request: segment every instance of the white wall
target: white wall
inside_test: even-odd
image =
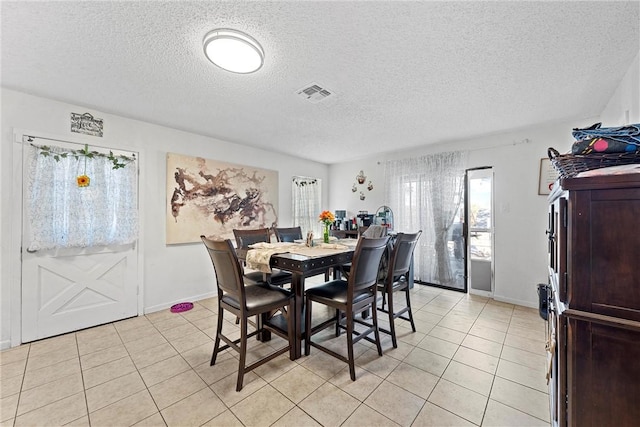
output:
[[[379,161],[387,158],[383,156],[372,158],[367,158],[344,163],[336,164],[330,166],[330,176],[331,178],[329,192],[329,209],[333,211],[340,209],[347,210],[347,218],[355,217],[360,210],[365,210],[372,214],[376,212],[377,208],[384,205],[384,161]],[[364,185],[357,184],[356,177],[359,173],[361,169],[367,178]],[[360,190],[365,193],[365,200],[361,201],[359,197]],[[367,185],[370,180],[374,187],[371,191],[367,190]],[[355,183],[358,191],[352,193],[352,187]]]
[[[600,119],[605,127],[609,127],[625,125],[635,123],[640,123],[640,53],[636,56],[634,61],[602,113]]]
[[[383,156],[375,156],[329,166],[331,179],[329,209],[345,209],[353,216],[360,210],[374,211],[384,203],[384,161],[391,159],[399,159],[426,155],[431,153],[458,150],[469,150],[468,167],[492,166],[495,174],[495,299],[532,307],[538,306],[535,284],[547,282],[547,242],[545,232],[547,225],[547,197],[537,195],[540,158],[547,157],[547,148],[552,147],[563,153],[569,152],[573,139],[571,132],[574,127],[588,126],[601,120],[606,128],[631,123],[640,123],[640,76],[639,55],[636,58],[600,116],[573,121],[467,140],[422,147],[414,150],[390,153]],[[361,169],[373,181],[374,189],[363,202],[350,190],[356,175]],[[625,122],[627,111],[629,119]]]
[[[469,150],[467,168],[486,166],[493,167],[495,178],[495,299],[533,307],[537,306],[535,284],[546,282],[547,266],[547,251],[545,230],[547,226],[547,196],[538,195],[538,182],[540,159],[546,156],[547,148],[551,146],[564,153],[568,150],[572,142],[571,127],[591,125],[596,119],[590,119],[585,121],[554,125],[452,143],[425,146],[415,150],[394,153],[330,166],[331,182],[329,205],[331,209],[346,209],[352,213],[362,209],[373,212],[384,203],[384,164],[385,160],[415,157],[443,151]],[[360,169],[374,178],[375,192],[363,202],[351,193],[350,189],[355,176]]]
[[[11,291],[19,288],[20,261],[19,246],[12,243],[19,240],[20,224],[12,224],[13,212],[12,198],[19,199],[20,186],[14,186],[12,179],[14,159],[13,132],[15,128],[48,135],[61,139],[140,152],[140,200],[142,208],[140,223],[142,236],[141,247],[144,276],[144,312],[159,310],[180,301],[192,301],[214,293],[213,269],[202,244],[165,245],[166,199],[166,153],[171,152],[272,169],[279,171],[279,222],[284,225],[291,224],[291,177],[295,175],[312,176],[328,181],[327,165],[269,152],[92,110],[85,107],[71,105],[2,88],[1,155],[0,240],[1,244],[0,259],[0,323],[0,344],[4,349],[13,338],[15,344],[15,331],[19,317],[20,309],[11,303],[17,299]],[[104,137],[100,138],[70,133],[70,112],[83,113],[87,111],[104,120]],[[328,201],[327,191],[325,186],[324,202]]]

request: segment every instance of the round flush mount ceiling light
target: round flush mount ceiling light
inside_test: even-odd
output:
[[[214,64],[223,69],[231,72],[244,74],[254,72],[261,68],[264,62],[264,51],[258,42],[248,35],[236,30],[226,29],[217,29],[208,33],[205,37],[203,42],[205,55]]]

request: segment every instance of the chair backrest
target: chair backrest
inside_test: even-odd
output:
[[[348,280],[348,298],[353,299],[353,295],[369,288],[374,288],[377,281],[381,258],[386,248],[389,237],[385,237],[374,239],[363,237],[359,239],[353,256],[352,263]]]
[[[233,229],[234,234],[236,242],[236,248],[241,249],[247,249],[251,245],[255,243],[266,242],[270,242],[271,237],[269,228],[261,228],[259,229]]]
[[[393,249],[391,252],[387,275],[386,279],[392,281],[399,276],[406,274],[410,269],[411,262],[415,248],[422,232],[421,230],[415,233],[398,233],[393,244]]]
[[[298,239],[303,239],[302,234],[301,227],[297,227],[283,228],[275,228],[273,229],[276,236],[278,242],[293,242]]]
[[[388,231],[387,227],[386,227],[379,225],[370,225],[362,234],[362,236],[368,238],[380,238],[386,236]]]
[[[219,298],[224,294],[231,296],[239,302],[241,307],[245,307],[246,300],[245,297],[242,269],[230,239],[224,240],[211,240],[202,235],[201,238],[208,252],[213,264],[217,283]]]

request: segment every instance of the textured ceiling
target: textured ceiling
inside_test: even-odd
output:
[[[362,2],[234,2],[82,1],[14,2],[2,1],[2,86],[95,109],[229,141],[329,163],[346,159],[341,154],[359,155],[394,151],[423,145],[506,131],[538,124],[598,116],[640,50],[639,2]],[[202,40],[207,31],[221,27],[245,31],[260,42],[266,53],[265,65],[257,73],[246,75],[228,73],[210,64],[203,55]],[[312,81],[336,93],[319,104],[308,103],[294,93]]]

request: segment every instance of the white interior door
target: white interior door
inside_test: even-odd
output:
[[[138,268],[139,256],[137,244],[133,243],[128,245],[96,246],[88,248],[75,248],[55,249],[30,252],[22,250],[22,277],[21,281],[22,297],[21,317],[22,323],[22,342],[27,342],[73,331],[133,316],[138,314],[138,291],[139,287]],[[25,199],[23,203],[23,243],[29,234]],[[62,146],[61,142],[55,140],[55,145]],[[28,182],[23,176],[23,187]],[[29,170],[23,167],[23,171]]]

